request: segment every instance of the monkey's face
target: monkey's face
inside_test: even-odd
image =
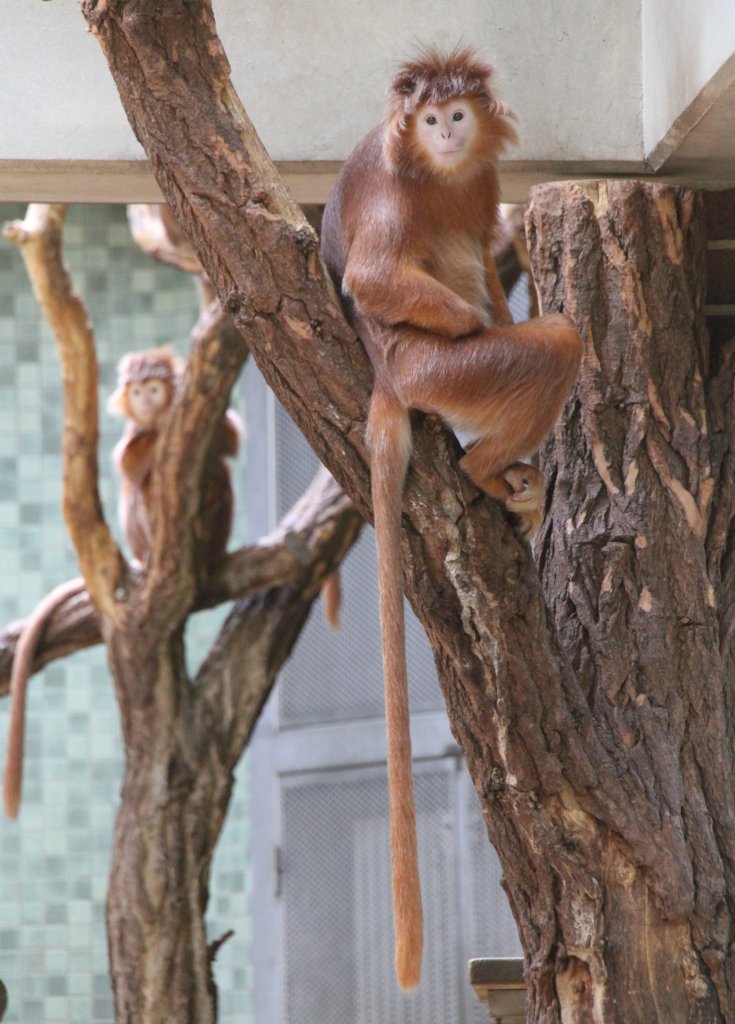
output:
[[[163,413],[170,403],[170,389],[165,381],[155,378],[151,378],[147,380],[132,382],[127,386],[127,400],[131,417],[142,429],[150,429],[156,427]]]
[[[418,107],[416,114],[416,133],[419,142],[438,170],[448,171],[457,170],[471,154],[478,129],[478,120],[472,102],[466,98],[459,98],[443,104],[428,104]]]

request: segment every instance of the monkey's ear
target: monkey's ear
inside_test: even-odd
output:
[[[491,130],[488,136],[495,150],[496,154],[501,152],[509,145],[515,145],[519,141],[514,122],[517,122],[517,115],[502,101],[491,96],[489,110]]]
[[[128,415],[126,395],[126,387],[122,385],[117,387],[115,391],[109,396],[106,405],[107,411],[113,415],[124,418]]]

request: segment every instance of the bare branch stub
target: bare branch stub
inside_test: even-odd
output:
[[[127,209],[128,221],[132,236],[140,249],[152,258],[164,264],[188,273],[198,275],[203,274],[203,269],[188,239],[171,214],[167,206],[158,204],[128,204]]]

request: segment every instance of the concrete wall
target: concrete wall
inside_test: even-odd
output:
[[[496,82],[501,95],[518,114],[520,145],[511,153],[514,159],[542,160],[635,159],[641,158],[639,0],[621,0],[613,5],[604,0],[539,3],[535,0],[467,0],[461,5],[462,17],[449,13],[445,0],[415,0],[397,5],[391,0],[377,0],[354,6],[345,22],[345,4],[336,0],[314,0],[310,3],[243,5],[236,3],[216,3],[221,35],[233,64],[233,80],[264,142],[275,159],[341,159],[382,116],[386,88],[396,63],[411,52],[417,39],[451,47],[459,38],[475,42],[497,70]],[[598,58],[603,47],[607,56],[604,63]]]
[[[642,15],[642,57],[644,106],[643,125],[645,152],[655,169],[667,158],[687,133],[705,114],[735,78],[735,19],[732,0],[644,0]]]
[[[460,39],[476,43],[497,70],[498,90],[519,116],[521,141],[512,158],[535,161],[640,160],[642,152],[640,57],[640,0],[484,0],[464,0],[459,14],[442,0],[373,0],[369,3],[347,5],[339,0],[273,0],[245,5],[239,0],[214,0],[220,33],[232,64],[234,81],[273,158],[290,161],[343,159],[362,135],[381,117],[386,86],[394,66],[420,40],[450,46]],[[134,160],[143,157],[123,114],[104,60],[74,1],[3,0],[3,61],[0,67],[0,160]]]

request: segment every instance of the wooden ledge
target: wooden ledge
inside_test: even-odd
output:
[[[490,1018],[496,1024],[523,1024],[525,1017],[525,1003],[526,987],[523,975],[523,958],[480,958],[469,961],[469,980],[479,1000],[488,1007]]]

